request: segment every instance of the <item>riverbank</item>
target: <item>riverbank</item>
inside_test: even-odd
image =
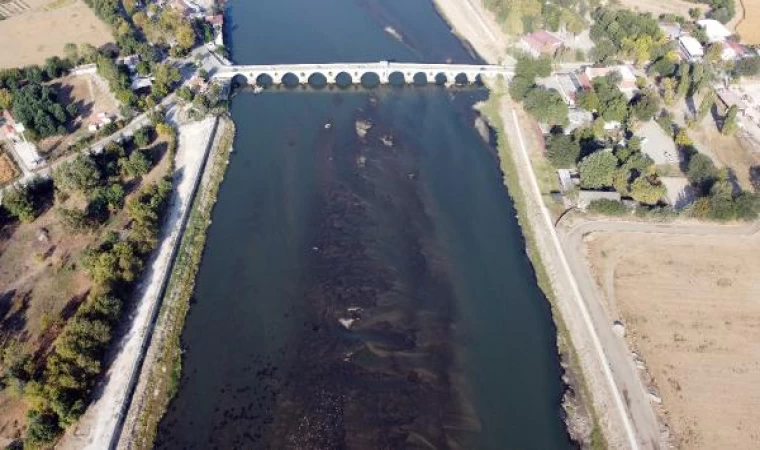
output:
[[[201,122],[184,125],[175,124],[178,128],[178,147],[175,159],[174,181],[175,189],[163,228],[162,240],[151,261],[150,268],[142,279],[131,320],[124,333],[116,344],[117,352],[92,403],[75,427],[65,435],[57,447],[63,449],[97,449],[110,448],[118,437],[122,419],[132,391],[136,383],[145,348],[150,338],[161,298],[184,227],[185,221],[203,169],[208,149],[216,127],[216,118],[210,118]]]
[[[605,372],[602,350],[594,348],[594,332],[582,319],[574,304],[572,274],[563,273],[561,249],[553,246],[551,222],[547,227],[542,217],[545,207],[539,191],[533,196],[523,191],[523,186],[529,186],[534,175],[528,154],[518,159],[517,149],[525,143],[517,139],[519,126],[515,108],[502,86],[490,85],[491,98],[481,110],[498,134],[498,152],[505,183],[519,213],[519,222],[526,240],[526,251],[534,267],[539,285],[550,301],[558,332],[557,341],[563,364],[568,372],[563,380],[569,387],[563,406],[567,414],[566,421],[570,435],[585,447],[596,448],[624,448],[634,446],[631,428],[625,409],[615,402],[620,396],[610,375]],[[490,13],[477,0],[434,0],[438,9],[460,37],[465,40],[490,63],[500,63],[506,56],[503,51],[507,37]]]
[[[182,352],[180,339],[191,298],[206,239],[206,233],[211,221],[211,214],[227,167],[235,133],[235,126],[231,119],[224,117],[219,120],[217,132],[200,185],[200,193],[196,196],[177,255],[152,340],[148,348],[138,384],[134,393],[117,448],[122,449],[152,449],[159,422],[178,387],[181,370],[181,356]]]

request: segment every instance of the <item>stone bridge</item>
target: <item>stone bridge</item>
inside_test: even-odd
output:
[[[474,83],[485,79],[501,77],[512,78],[514,66],[447,64],[402,63],[382,61],[374,63],[289,64],[277,65],[241,65],[221,66],[212,74],[212,78],[220,81],[242,78],[249,84],[264,84],[267,77],[274,84],[286,83],[286,77],[290,77],[288,81],[303,84],[311,82],[314,76],[322,75],[329,85],[339,82],[359,84],[367,74],[376,74],[381,84],[400,81],[410,84],[420,80],[430,83],[461,84]]]

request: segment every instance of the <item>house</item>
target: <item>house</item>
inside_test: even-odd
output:
[[[733,61],[747,57],[750,53],[748,49],[743,45],[737,42],[727,41],[722,44],[723,46],[721,53],[721,59],[724,61]],[[721,45],[717,43],[713,45]]]
[[[130,73],[135,73],[137,69],[137,66],[140,61],[139,55],[133,54],[116,60],[117,64],[125,65]]]
[[[659,22],[659,27],[667,39],[671,40],[677,40],[681,35],[681,25],[677,22]]]
[[[209,15],[205,16],[205,21],[211,25],[215,30],[219,31],[223,27],[224,21],[224,17],[221,13],[216,15]]]
[[[641,138],[641,148],[642,152],[650,157],[656,165],[678,164],[679,160],[679,153],[673,140],[654,120],[650,120],[642,125],[635,133]]]
[[[593,85],[592,80],[599,77],[604,77],[612,73],[617,72],[620,77],[617,87],[630,99],[637,90],[636,81],[636,76],[630,66],[624,65],[616,65],[618,66],[600,67],[602,68],[587,67],[579,78],[580,84],[587,89],[591,89]]]
[[[690,36],[681,36],[679,39],[679,46],[685,58],[691,61],[699,61],[703,58],[704,54],[704,49],[700,42],[696,39]]]
[[[91,132],[95,132],[105,126],[113,123],[113,119],[103,112],[97,114],[90,117],[89,121],[88,130]]]
[[[612,191],[605,191],[591,190],[581,189],[579,192],[577,205],[580,209],[585,210],[590,204],[592,202],[596,200],[608,200],[620,202],[622,197],[621,197],[620,193]]]
[[[543,30],[521,36],[520,44],[521,48],[533,56],[536,57],[543,55],[549,55],[553,56],[563,46],[563,41],[551,34]]]
[[[592,113],[583,109],[575,108],[569,108],[568,113],[568,125],[564,127],[564,133],[569,134],[576,129],[590,126],[593,122],[594,118]]]
[[[700,27],[704,29],[706,35],[710,43],[726,41],[733,33],[729,30],[721,23],[719,21],[712,19],[697,20],[697,23]]]

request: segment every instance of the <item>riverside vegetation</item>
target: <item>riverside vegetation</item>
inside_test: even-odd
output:
[[[176,143],[174,128],[161,121],[154,126],[138,131],[129,146],[111,144],[99,155],[82,155],[54,170],[52,182],[41,181],[9,190],[3,205],[10,215],[23,222],[33,222],[41,214],[54,214],[58,224],[74,236],[82,235],[91,244],[83,250],[77,261],[71,263],[71,270],[83,270],[92,284],[88,295],[73,306],[73,312],[62,316],[52,327],[47,339],[52,339],[52,345],[40,341],[40,347],[31,349],[6,336],[3,358],[4,375],[3,383],[22,395],[29,412],[25,443],[33,447],[50,443],[83,413],[99,375],[117,324],[125,310],[145,262],[158,241],[163,213],[172,189],[172,164]],[[168,142],[151,152],[143,148],[158,139]],[[167,162],[155,169],[161,172],[158,176],[149,173],[160,159]],[[143,183],[142,177],[158,178],[155,182]],[[51,204],[55,205],[53,211],[44,212]]]
[[[218,126],[217,139],[211,151],[201,190],[194,200],[192,208],[165,293],[156,327],[158,331],[151,345],[148,358],[152,358],[154,348],[156,353],[152,366],[147,368],[145,392],[156,393],[142,396],[138,393],[135,400],[140,406],[135,428],[124,432],[128,433],[135,449],[151,449],[156,437],[158,424],[172,398],[176,395],[179,385],[182,361],[181,336],[192,295],[206,240],[206,233],[211,221],[211,216],[221,182],[227,167],[235,133],[234,123],[227,117],[222,117]]]

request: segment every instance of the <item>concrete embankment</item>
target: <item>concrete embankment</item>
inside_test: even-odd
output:
[[[178,126],[178,147],[175,159],[174,184],[175,189],[167,213],[160,244],[155,252],[141,281],[138,292],[135,297],[135,305],[125,332],[115,344],[116,353],[96,393],[94,400],[76,426],[62,440],[58,447],[64,449],[107,449],[115,446],[135,386],[139,377],[140,369],[147,346],[151,338],[156,317],[172,265],[203,170],[210,147],[214,137],[218,119],[214,117],[195,123]]]
[[[602,431],[610,448],[646,448],[659,441],[659,432],[652,408],[646,403],[636,402],[636,411],[630,411],[623,398],[624,394],[641,397],[642,392],[640,380],[629,374],[630,367],[625,365],[626,355],[612,355],[619,364],[615,373],[607,354],[610,346],[598,337],[597,327],[606,327],[606,323],[594,323],[587,312],[584,298],[580,295],[573,273],[569,270],[566,258],[536,182],[535,174],[520,129],[526,126],[515,112],[519,106],[513,104],[506,95],[500,95],[496,90],[504,91],[506,85],[498,87],[491,85],[492,97],[485,113],[491,124],[499,133],[499,154],[507,185],[519,214],[520,223],[526,239],[528,253],[535,268],[539,284],[551,301],[559,333],[558,342],[564,361],[568,362],[569,378],[577,397],[566,405],[569,430],[574,437],[588,445],[605,445],[599,435]],[[491,63],[503,62],[503,47],[508,38],[478,0],[434,0],[438,8],[460,37],[468,41],[481,56]],[[595,426],[594,414],[598,420],[599,429]]]

